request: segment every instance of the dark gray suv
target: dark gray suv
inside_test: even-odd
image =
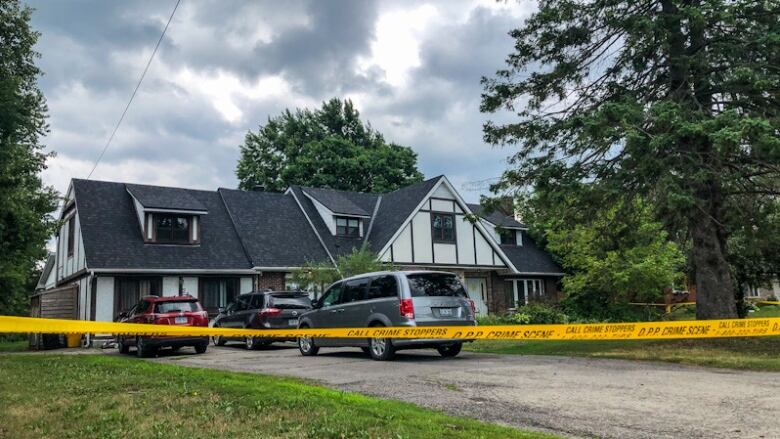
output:
[[[312,302],[312,310],[301,315],[299,328],[373,327],[380,326],[476,326],[474,303],[469,299],[461,281],[454,273],[427,271],[406,271],[402,272],[380,272],[361,275],[339,281],[330,286],[321,298]],[[321,347],[338,347],[349,346],[360,347],[375,360],[391,360],[398,349],[435,348],[443,357],[454,357],[459,353],[465,340],[419,339],[396,339],[380,338],[366,339],[301,337],[298,341],[300,352],[306,356],[316,355]]]

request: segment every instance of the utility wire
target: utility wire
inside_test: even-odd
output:
[[[87,177],[88,180],[94,172],[110,145],[126,115],[147,72],[154,58],[170,24],[179,5],[182,0],[177,0],[177,1],[162,32],[146,65],[133,91],[127,104],[103,149],[95,162],[93,167]]]

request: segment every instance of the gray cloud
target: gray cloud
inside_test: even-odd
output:
[[[361,113],[391,141],[413,147],[419,154],[421,168],[429,176],[445,173],[456,183],[496,176],[504,169],[507,151],[495,150],[482,142],[481,125],[487,117],[478,112],[481,76],[495,73],[513,46],[507,32],[520,23],[513,15],[475,6],[468,0],[433,4],[442,14],[417,36],[420,65],[408,71],[403,85],[389,84],[381,67],[358,64],[371,57],[378,19],[388,10],[415,9],[419,4],[355,0],[278,2],[210,1],[183,1],[149,73],[118,134],[97,171],[97,178],[209,188],[235,185],[234,168],[243,134],[285,109],[315,104],[334,96],[358,95]],[[69,177],[83,177],[104,145],[172,8],[175,1],[104,2],[100,1],[52,2],[28,0],[35,9],[32,25],[43,34],[37,49],[43,54],[39,64],[46,74],[40,82],[49,103],[52,132],[45,142],[58,153],[44,177],[63,191]],[[257,81],[272,74],[284,79],[290,90],[256,90],[247,93],[211,88],[200,78],[216,78],[226,74],[241,81],[240,88],[257,87]],[[224,105],[236,107],[237,115],[226,117]],[[190,72],[196,82],[182,82],[182,72]]]

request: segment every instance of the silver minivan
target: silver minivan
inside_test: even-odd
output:
[[[341,280],[330,286],[319,299],[312,302],[313,309],[301,315],[299,321],[299,328],[321,328],[399,326],[476,326],[474,302],[469,299],[462,283],[455,274],[435,271],[398,271],[369,273]],[[391,360],[398,349],[435,348],[443,357],[454,357],[459,353],[465,340],[443,339],[397,339],[379,338],[365,339],[343,338],[322,338],[300,337],[298,341],[300,352],[305,356],[316,355],[321,347],[359,347],[376,360]]]

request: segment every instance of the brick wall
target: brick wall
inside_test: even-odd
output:
[[[498,314],[502,314],[506,313],[508,309],[514,307],[513,299],[512,284],[496,274],[495,272],[491,272],[491,275],[488,279],[488,286],[489,296],[488,307],[489,313]]]
[[[259,290],[270,289],[276,291],[283,291],[285,288],[285,272],[263,272],[257,279],[257,289]]]

